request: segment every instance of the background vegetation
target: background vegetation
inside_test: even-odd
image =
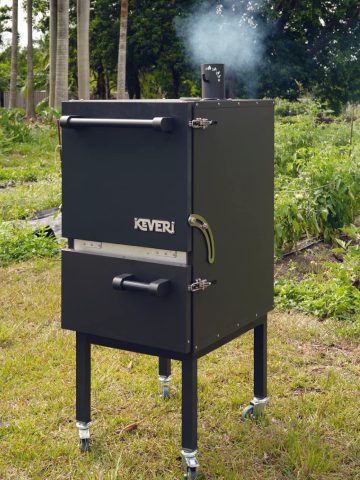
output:
[[[176,29],[178,22],[190,17],[201,6],[205,10],[223,7],[230,15],[244,12],[246,19],[263,32],[265,49],[255,69],[233,72],[230,64],[227,91],[244,98],[254,94],[254,80],[258,97],[276,97],[275,194],[275,296],[277,308],[270,318],[269,341],[270,404],[265,418],[257,422],[241,422],[241,411],[251,397],[251,338],[249,333],[200,360],[199,398],[201,479],[331,480],[360,478],[359,410],[360,268],[360,110],[357,106],[360,96],[360,20],[357,0],[259,0],[203,1],[129,0],[127,47],[126,84],[130,98],[155,98],[199,95],[199,73]],[[159,399],[155,359],[94,346],[92,452],[85,456],[79,455],[74,421],[74,335],[60,330],[59,305],[60,272],[59,253],[62,243],[45,228],[35,229],[31,222],[35,212],[61,205],[60,159],[55,118],[59,112],[49,107],[47,100],[37,106],[36,117],[17,109],[0,109],[0,479],[174,479],[179,477],[180,393],[180,369],[175,364],[172,400],[164,403]],[[116,95],[118,62],[119,14],[122,1],[90,0],[90,85],[92,98],[110,98]],[[56,0],[33,0],[34,27],[43,33],[33,50],[35,88],[49,90],[49,6],[59,4]],[[69,95],[78,98],[77,39],[77,2],[70,0],[69,11]],[[3,6],[0,10],[0,92],[9,88],[11,69],[11,47],[1,43],[3,33],[13,27],[11,9]],[[18,49],[17,86],[27,92],[29,76],[29,50]]]
[[[245,0],[220,1],[214,0],[155,0],[150,2],[145,0],[129,0],[127,58],[127,87],[130,97],[144,98],[165,96],[172,98],[199,93],[198,66],[194,64],[185,47],[183,39],[177,34],[175,21],[189,17],[196,9],[211,10],[220,5],[223,9],[241,17],[246,15],[247,21],[263,32],[265,49],[256,70],[237,71],[230,76],[228,86],[235,95],[245,97],[252,95],[296,99],[309,92],[338,112],[347,102],[356,103],[360,97],[360,27],[358,2],[354,0],[319,0],[315,1],[273,0],[251,1]],[[108,98],[115,92],[118,58],[120,0],[91,0],[89,36],[90,49],[91,90],[93,98]],[[35,88],[48,89],[49,59],[49,2],[44,0],[33,0],[34,27],[42,32],[41,40],[36,42],[34,52],[34,68]],[[78,76],[76,60],[77,39],[76,0],[70,0],[69,85],[71,95],[76,98]],[[4,46],[0,59],[0,90],[9,89],[11,48]],[[18,84],[22,88],[26,83],[26,50],[20,50]],[[0,17],[0,32],[10,28],[11,11],[5,9]],[[249,79],[256,78],[256,93]],[[231,72],[231,65],[226,66]]]

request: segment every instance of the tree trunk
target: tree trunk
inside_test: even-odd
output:
[[[11,67],[10,90],[9,107],[13,109],[16,105],[17,91],[17,69],[18,47],[18,0],[13,0],[12,5],[12,32],[11,55]]]
[[[57,0],[50,0],[50,38],[49,42],[50,56],[50,64],[49,87],[49,107],[54,107],[55,97],[56,68],[56,61],[57,39]]]
[[[121,0],[120,27],[119,44],[118,61],[117,84],[117,99],[124,99],[126,96],[126,54],[127,34],[128,12],[128,0]]]
[[[97,73],[96,94],[96,98],[101,99],[106,99],[106,83],[103,65],[100,63],[97,67]]]
[[[90,0],[77,0],[77,44],[78,78],[78,95],[79,99],[90,99],[89,86],[89,28],[90,6]]]
[[[138,71],[134,66],[130,64],[130,65],[127,72],[128,84],[128,94],[130,99],[140,99],[141,97],[141,90],[139,78],[139,73]]]
[[[111,93],[110,82],[109,73],[107,69],[105,70],[105,74],[106,92],[106,99],[110,99],[111,97]]]
[[[179,98],[179,94],[181,79],[181,77],[179,73],[176,69],[172,68],[173,89],[173,95],[170,97],[175,99]]]
[[[27,32],[28,30],[27,39],[28,40],[27,47],[27,92],[26,111],[26,115],[28,119],[35,118],[34,88],[33,60],[33,40],[32,35],[33,31],[33,27],[32,23],[33,19],[33,0],[27,0]]]
[[[55,95],[55,108],[60,109],[61,107],[61,103],[68,100],[68,90],[69,46],[69,0],[59,0],[57,4],[57,27],[56,72]]]

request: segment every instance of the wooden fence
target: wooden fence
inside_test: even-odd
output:
[[[0,92],[0,106],[8,108],[9,106],[9,102],[10,92],[6,91],[7,92]],[[16,108],[26,108],[26,97],[19,91],[17,92],[16,103]],[[45,99],[48,95],[46,91],[35,91],[34,93],[34,97],[35,105],[39,104],[41,101]]]

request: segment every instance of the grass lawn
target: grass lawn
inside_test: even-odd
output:
[[[0,268],[0,329],[0,479],[62,479],[180,479],[180,371],[178,362],[174,362],[172,400],[163,402],[159,396],[156,359],[150,357],[93,346],[92,399],[92,453],[80,455],[74,418],[75,384],[75,353],[74,334],[60,330],[60,261],[39,259]],[[241,421],[241,412],[252,396],[252,334],[247,334],[203,358],[199,361],[199,443],[200,479],[251,480],[360,479],[360,344],[344,326],[344,322],[326,320],[322,322],[299,314],[274,312],[269,319],[269,394],[271,399],[265,418],[260,421]],[[125,426],[137,422],[138,429],[127,432]]]

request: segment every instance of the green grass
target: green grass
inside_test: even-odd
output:
[[[92,453],[84,456],[79,453],[74,417],[75,383],[75,353],[74,334],[60,330],[59,276],[60,261],[42,259],[9,266],[0,270],[2,293],[0,299],[0,479],[50,479],[54,480],[113,479],[180,479],[180,371],[178,362],[174,362],[173,397],[169,402],[162,402],[158,395],[157,366],[155,358],[98,347],[93,348],[92,396]],[[241,422],[241,412],[252,395],[251,347],[252,335],[247,334],[199,360],[199,458],[201,465],[201,479],[310,480],[341,479],[354,480],[360,478],[359,408],[360,380],[360,343],[352,337],[352,325],[330,320],[321,322],[301,315],[276,312],[271,315],[269,325],[269,394],[271,399],[265,418],[258,422]],[[124,434],[124,426],[139,421],[138,429]]]
[[[23,118],[23,112],[16,110],[12,113],[5,109],[1,109],[0,116],[0,222],[31,217],[36,211],[47,208],[58,207],[61,203],[60,159],[57,146],[58,142],[55,123],[27,123]]]
[[[37,211],[44,209],[55,207],[59,207],[61,203],[61,181],[59,176],[52,176],[37,182],[28,184],[24,184],[16,187],[0,190],[0,222],[31,217]]]
[[[50,123],[42,123],[28,124],[23,118],[20,111],[16,120],[8,115],[8,111],[4,109],[0,109],[0,187],[19,184],[25,182],[34,182],[42,179],[50,175],[57,174],[60,166],[59,155],[57,147],[58,140],[54,122]]]

